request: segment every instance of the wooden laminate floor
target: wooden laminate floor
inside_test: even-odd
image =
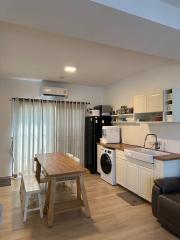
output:
[[[0,188],[0,202],[3,206],[3,223],[0,227],[0,239],[3,240],[53,240],[66,240],[70,239],[89,240],[120,240],[124,239],[133,240],[162,240],[179,239],[163,229],[152,215],[150,205],[146,203],[136,206],[132,206],[119,197],[118,193],[126,191],[118,186],[113,187],[102,180],[97,176],[87,175],[85,178],[85,182],[92,218],[90,219],[86,218],[84,213],[81,209],[77,209],[71,193],[70,189],[61,185],[57,185],[57,201],[61,201],[61,210],[63,211],[55,216],[54,228],[47,228],[46,221],[45,219],[41,220],[38,212],[29,213],[28,220],[26,224],[23,223],[19,195],[19,182],[14,180],[11,187],[4,187]],[[74,208],[70,211],[64,211],[64,207],[71,206],[74,204]],[[70,198],[72,202],[68,202]]]

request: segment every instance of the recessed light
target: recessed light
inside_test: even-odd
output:
[[[77,68],[73,66],[66,66],[64,69],[65,72],[73,73],[76,72]]]

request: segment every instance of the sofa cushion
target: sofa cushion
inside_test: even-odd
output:
[[[156,186],[158,186],[159,187],[162,194],[174,192],[180,192],[180,177],[166,177],[168,178],[157,179],[154,181]]]

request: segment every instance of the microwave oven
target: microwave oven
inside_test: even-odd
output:
[[[103,126],[102,129],[102,139],[101,137],[100,142],[105,144],[110,143],[121,143],[121,129],[117,126]]]

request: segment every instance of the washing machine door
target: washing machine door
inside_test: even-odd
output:
[[[101,161],[100,159],[101,167],[102,171],[106,174],[109,174],[111,171],[112,167],[112,163],[110,158],[108,154],[105,153],[101,155]]]

